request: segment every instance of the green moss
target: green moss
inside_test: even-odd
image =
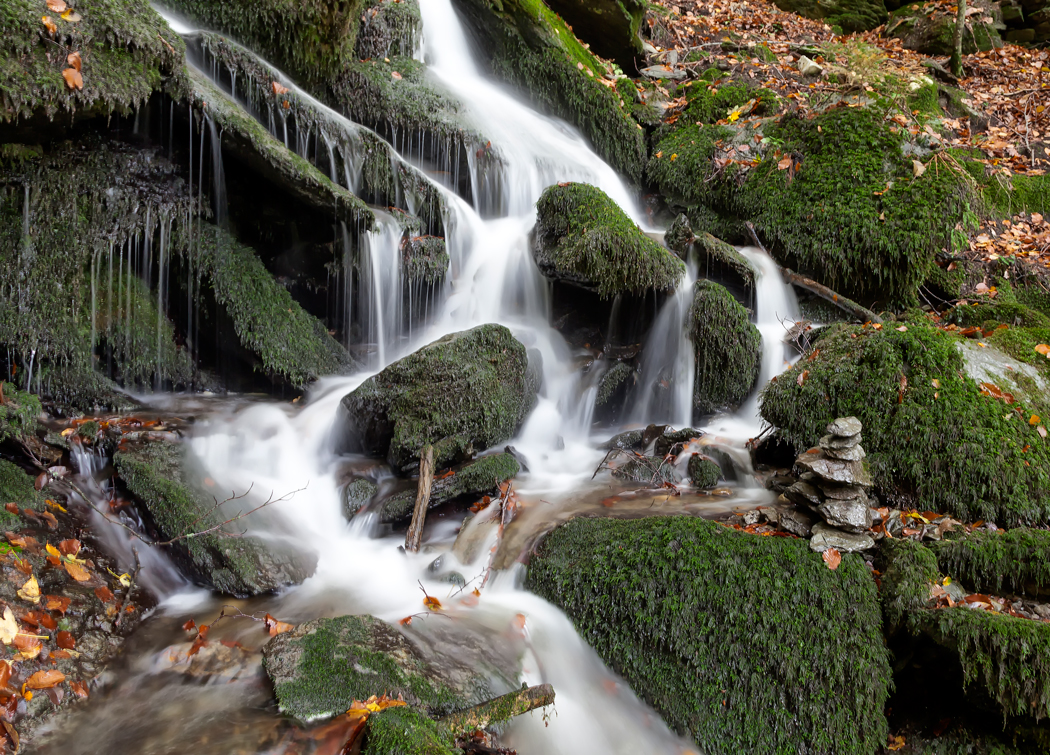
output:
[[[807,18],[825,20],[827,24],[838,26],[844,33],[870,30],[886,22],[887,14],[885,5],[880,0],[833,0],[829,2],[819,2],[815,0],[777,0],[776,4],[779,8],[799,14]]]
[[[484,495],[496,494],[500,485],[516,476],[521,470],[520,465],[511,453],[499,453],[482,457],[467,464],[451,475],[434,480],[431,488],[428,508],[434,508],[464,496],[471,496],[475,501]],[[384,524],[406,522],[412,517],[417,491],[413,488],[393,496],[384,501],[380,515],[380,522]]]
[[[653,518],[637,520],[576,519],[549,534],[530,561],[526,586],[565,610],[583,637],[673,728],[713,752],[875,752],[886,740],[886,722],[881,712],[891,683],[887,654],[882,642],[878,604],[873,579],[859,556],[846,555],[836,571],[828,570],[804,540],[753,537],[695,517]]]
[[[272,680],[280,711],[304,721],[316,720],[345,712],[354,700],[365,700],[372,695],[402,696],[410,705],[422,707],[429,715],[445,715],[472,702],[474,698],[457,691],[443,682],[415,649],[396,629],[368,615],[316,619],[274,639],[264,649],[264,667]]]
[[[445,239],[431,236],[409,236],[407,230],[401,244],[402,260],[402,277],[407,280],[434,284],[444,279],[449,267],[450,260],[446,247]]]
[[[881,541],[881,556],[884,562],[881,578],[881,595],[887,627],[891,632],[902,626],[910,612],[923,608],[930,597],[930,587],[941,579],[936,555],[928,548],[914,540],[892,538]]]
[[[75,5],[80,21],[65,20],[33,0],[5,0],[0,5],[0,28],[4,28],[0,49],[0,123],[36,117],[35,123],[40,126],[50,120],[100,116],[129,113],[146,101],[154,91],[164,90],[178,97],[185,87],[184,43],[149,5],[125,0],[83,0]],[[70,90],[61,73],[67,66],[65,50],[81,52],[83,89]],[[57,27],[55,35],[49,34],[41,20],[46,14]]]
[[[356,438],[364,452],[385,457],[397,471],[416,462],[424,445],[433,444],[435,465],[440,468],[510,438],[534,404],[538,377],[530,370],[526,350],[504,326],[489,324],[443,337],[389,366],[342,399]]]
[[[636,379],[635,370],[629,365],[623,362],[617,362],[604,374],[600,380],[595,400],[595,407],[602,407],[609,403],[618,392],[621,387],[633,385]]]
[[[20,522],[18,517],[3,508],[4,504],[13,502],[21,507],[39,508],[43,503],[44,498],[35,488],[33,478],[16,465],[0,458],[0,527],[8,529],[17,527]]]
[[[653,288],[666,291],[673,290],[684,275],[684,264],[656,242],[645,235],[615,203],[599,189],[586,184],[569,183],[548,187],[537,202],[538,220],[534,234],[533,253],[542,272],[549,277],[595,289],[604,298],[627,292],[640,293]]]
[[[943,117],[939,99],[939,88],[937,84],[932,82],[923,84],[909,94],[907,98],[907,108],[914,113],[916,111],[925,118],[938,117]]]
[[[962,581],[976,591],[999,593],[1005,588],[1012,593],[1036,592],[1050,587],[1050,531],[1020,528],[1006,531],[977,531],[930,544],[942,572]]]
[[[128,490],[141,504],[158,529],[163,540],[180,539],[166,549],[201,581],[224,593],[243,596],[270,592],[305,579],[313,571],[307,559],[286,555],[272,543],[264,543],[252,537],[241,537],[241,530],[229,525],[219,526],[224,520],[223,509],[216,508],[216,499],[195,486],[194,475],[187,470],[183,450],[177,445],[152,443],[144,447],[118,450],[114,457],[114,468]]]
[[[0,393],[3,397],[3,401],[0,405],[0,443],[14,439],[16,440],[30,434],[35,434],[38,426],[37,419],[41,413],[42,409],[39,398],[32,394],[17,390],[13,384],[0,381]]]
[[[1016,174],[1008,177],[996,172],[992,173],[989,167],[975,159],[969,159],[974,157],[981,158],[981,153],[962,150],[953,150],[952,154],[958,159],[959,163],[980,189],[982,198],[990,215],[1003,218],[1008,218],[1023,212],[1050,213],[1050,175],[1033,176]]]
[[[258,356],[258,369],[271,377],[284,380],[296,387],[302,387],[321,376],[348,373],[354,368],[354,362],[344,348],[330,336],[322,323],[304,310],[272,276],[251,249],[240,244],[224,231],[214,226],[205,226],[198,241],[202,271],[210,282],[216,300],[232,319],[235,331],[243,346]]]
[[[698,454],[692,454],[688,463],[688,470],[689,476],[694,486],[702,489],[714,487],[722,477],[721,469],[717,463]]]
[[[375,58],[381,59],[393,56],[403,56],[410,57],[414,54],[422,32],[422,20],[418,0],[368,0],[367,5],[362,15],[363,20],[358,35],[356,47],[356,56],[363,60]]]
[[[830,326],[816,341],[812,354],[769,384],[762,394],[761,415],[777,429],[780,436],[799,449],[809,448],[821,437],[827,424],[838,416],[857,416],[864,423],[864,445],[877,488],[885,495],[909,495],[925,509],[947,511],[964,520],[986,519],[1010,526],[1050,520],[1050,447],[1027,422],[1031,412],[1026,406],[1013,407],[981,393],[976,383],[966,376],[956,337],[918,322],[908,322],[904,333],[888,326],[881,330],[843,325]]]
[[[447,733],[440,728],[437,722],[412,707],[394,707],[370,716],[368,720],[367,736],[363,750],[364,755],[461,755],[462,750],[456,748]]]
[[[702,279],[695,284],[693,299],[689,314],[688,333],[693,344],[696,366],[694,380],[694,408],[705,416],[721,410],[737,408],[750,394],[758,378],[761,359],[761,335],[750,321],[747,311],[721,285]]]

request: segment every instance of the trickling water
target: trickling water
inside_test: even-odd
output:
[[[213,192],[212,199],[214,203],[215,223],[221,227],[226,227],[228,215],[225,180],[222,158],[221,145],[221,132],[212,118],[205,117],[209,128],[211,142],[213,182]]]

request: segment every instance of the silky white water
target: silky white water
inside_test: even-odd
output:
[[[509,525],[501,540],[498,526],[481,513],[470,526],[477,547],[452,550],[455,525],[438,521],[427,529],[427,548],[415,555],[402,552],[403,537],[376,537],[375,515],[360,515],[349,525],[343,517],[338,486],[339,459],[332,438],[341,398],[382,367],[442,335],[489,322],[502,323],[542,359],[543,383],[537,405],[511,443],[525,458],[530,470],[515,480],[525,522],[566,519],[584,497],[609,482],[589,479],[604,455],[590,437],[594,390],[573,366],[573,354],[563,338],[550,327],[549,289],[529,255],[528,235],[535,223],[535,203],[547,185],[576,180],[599,186],[644,228],[647,224],[629,188],[572,127],[533,110],[482,76],[450,0],[421,0],[424,25],[423,54],[431,76],[461,102],[465,124],[490,139],[500,167],[497,181],[484,184],[475,169],[474,205],[442,186],[450,268],[429,323],[407,332],[401,308],[399,229],[387,215],[370,235],[362,256],[369,282],[357,306],[374,353],[367,373],[318,381],[302,408],[276,403],[237,404],[203,413],[187,445],[219,492],[251,493],[236,505],[246,511],[271,496],[288,498],[241,521],[253,536],[317,553],[317,572],[303,584],[267,601],[267,610],[286,621],[304,621],[323,614],[370,613],[392,622],[416,615],[405,632],[423,642],[441,635],[483,637],[493,655],[514,651],[522,660],[503,681],[506,688],[549,681],[557,692],[555,712],[547,719],[538,712],[515,719],[503,741],[523,755],[546,753],[678,753],[696,750],[692,743],[678,737],[611,672],[577,634],[563,612],[520,588],[522,569],[508,540],[516,524]],[[635,403],[631,422],[663,421],[686,426],[691,420],[693,353],[684,329],[697,267],[690,265],[685,281],[663,307],[646,342],[642,384],[667,381],[667,392]],[[756,250],[743,251],[758,269],[757,322],[764,338],[761,385],[783,368],[783,321],[798,319],[795,306],[768,257]],[[756,399],[736,417],[717,421],[711,429],[737,441],[758,433]],[[439,555],[469,580],[468,590],[457,591],[427,568]],[[191,615],[201,594],[175,591],[160,610],[174,616]],[[423,615],[423,591],[443,601],[442,615]],[[342,128],[360,128],[312,101]],[[246,703],[231,694],[229,709]],[[155,579],[158,593],[173,588]]]

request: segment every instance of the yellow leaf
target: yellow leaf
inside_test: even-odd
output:
[[[78,563],[68,561],[64,561],[63,566],[71,578],[79,582],[84,582],[91,579],[91,574]]]
[[[952,581],[951,578],[946,576],[942,581],[942,585],[946,586],[950,585]]]
[[[82,19],[81,15],[72,9],[68,9],[59,15],[63,20],[72,23],[77,23]]]
[[[941,387],[939,379],[934,379],[930,382],[932,382],[932,386],[939,389]]]
[[[40,597],[40,592],[39,585],[35,576],[31,576],[17,592],[18,596],[34,604],[39,603]]]
[[[732,111],[734,112],[729,113],[728,118],[729,122],[734,122],[738,120],[741,114],[737,111]]]
[[[671,161],[675,161],[677,157],[677,153],[673,153],[670,158]]]
[[[1050,359],[1050,345],[1046,344],[1039,344],[1034,347],[1035,351]]]
[[[1034,426],[1040,424],[1041,420],[1039,416],[1035,414],[1032,414],[1029,420],[1029,425]]]
[[[47,553],[57,558],[61,558],[61,553],[56,547],[49,543],[45,547]]]

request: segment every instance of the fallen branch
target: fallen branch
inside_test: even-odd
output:
[[[850,299],[815,281],[805,277],[789,269],[778,265],[778,270],[786,281],[791,284],[811,292],[831,303],[848,314],[862,322],[883,323],[882,318],[875,313]],[[765,251],[767,251],[759,239],[752,223],[748,220],[745,224],[755,244]]]
[[[434,473],[434,461],[433,446],[428,444],[421,450],[417,494],[410,526],[406,535],[405,550],[409,552],[418,552],[420,546],[427,509],[429,504]]]
[[[528,687],[523,684],[521,689],[490,700],[468,709],[456,712],[437,721],[438,727],[443,730],[452,738],[467,732],[485,728],[491,724],[501,722],[535,709],[553,704],[556,695],[551,684],[544,684]]]

